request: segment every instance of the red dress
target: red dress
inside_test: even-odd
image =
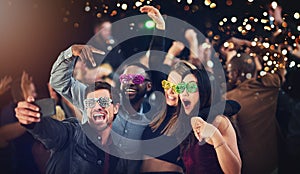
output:
[[[216,174],[223,173],[223,172],[220,165],[218,161],[216,152],[213,146],[207,143],[201,145],[197,143],[196,142],[193,146],[183,153],[183,161],[186,168],[185,174]]]

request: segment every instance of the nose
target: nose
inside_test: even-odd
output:
[[[167,92],[171,94],[174,94],[174,92],[172,88],[168,88],[170,89],[167,89]]]
[[[184,91],[182,93],[183,96],[189,96],[189,94],[185,88]]]
[[[101,105],[97,102],[96,101],[95,108],[94,106],[93,110],[100,111],[106,109],[104,107],[100,106]]]

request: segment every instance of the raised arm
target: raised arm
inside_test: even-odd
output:
[[[74,69],[75,64],[77,59],[80,58],[84,62],[90,61],[94,67],[96,65],[93,57],[92,53],[104,54],[104,52],[96,49],[94,47],[86,45],[73,45],[66,50],[60,53],[60,54],[56,61],[53,65],[51,72],[50,79],[50,84],[57,92],[63,96],[81,110],[85,109],[84,108],[83,101],[85,94],[86,85],[77,80],[72,76]]]
[[[163,17],[158,9],[152,6],[144,6],[140,8],[140,12],[143,13],[147,13],[150,18],[154,21],[155,25],[155,29],[148,49],[147,56],[149,60],[149,67],[150,69],[154,69],[161,66],[163,62],[165,55],[165,36],[166,32],[165,21]]]

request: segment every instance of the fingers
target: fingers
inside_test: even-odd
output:
[[[30,103],[35,101],[34,97],[32,96],[28,96],[26,100],[26,101]]]
[[[155,7],[146,5],[146,6],[141,7],[140,10],[141,13],[147,13],[151,11],[154,12],[156,12],[157,9]]]
[[[201,130],[202,125],[203,127],[203,119],[199,117],[195,116],[197,117],[192,117],[191,119],[191,123],[194,133],[194,134],[199,141],[202,141]]]
[[[19,102],[16,108],[15,107],[16,116],[20,123],[25,124],[30,124],[34,122],[38,122],[40,121],[40,117],[39,108],[33,104],[25,101],[21,101],[23,102]],[[32,99],[28,98],[28,102],[29,101]]]
[[[96,64],[94,59],[90,48],[88,47],[85,48],[87,49],[83,49],[82,52],[87,58],[89,60],[93,67],[96,67]]]
[[[38,112],[39,111],[39,107],[38,107],[35,105],[31,103],[24,101],[20,101],[22,102],[18,102],[17,108],[29,110],[36,112]],[[32,113],[34,114],[31,116],[36,116],[36,113]]]
[[[101,54],[101,55],[105,55],[105,52],[100,50],[93,47],[91,47],[91,51],[94,53]]]
[[[94,58],[92,54],[93,53],[104,55],[105,55],[105,52],[97,49],[91,46],[87,45],[83,45],[79,46],[77,44],[75,48],[74,46],[74,49],[76,52],[77,55],[79,51],[80,52],[79,56],[81,60],[85,63],[87,61],[89,61],[92,65],[94,68],[96,65],[96,63]]]
[[[192,125],[195,124],[196,125],[200,125],[200,126],[206,123],[201,117],[195,116],[196,117],[192,117],[191,120]]]
[[[211,124],[209,124],[201,118],[199,117],[192,117],[191,119],[191,123],[194,133],[196,137],[199,141],[202,141],[202,139],[211,138],[214,134],[216,132],[217,128]]]
[[[23,115],[25,114],[19,115],[21,114],[17,113],[16,116],[20,123],[28,125],[26,124],[30,124],[36,122],[40,122],[40,118],[39,117],[37,118],[38,117],[33,117],[29,115]]]
[[[8,84],[12,82],[12,77],[10,76],[6,76],[1,80],[1,84],[3,81],[3,83]]]

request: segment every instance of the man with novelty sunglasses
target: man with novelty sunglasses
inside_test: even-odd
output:
[[[51,156],[47,164],[46,173],[113,173],[118,161],[117,157],[110,155],[115,149],[110,135],[113,120],[119,109],[119,101],[116,97],[112,103],[112,88],[107,82],[95,82],[95,85],[92,85],[86,88],[86,96],[84,100],[85,112],[84,114],[88,121],[82,125],[78,122],[76,118],[72,118],[62,121],[58,121],[50,117],[42,116],[37,106],[33,104],[34,99],[31,95],[24,101],[19,102],[16,110],[16,116],[21,124],[32,134],[44,144],[46,148],[51,150]]]
[[[117,173],[131,173],[129,174],[139,173],[139,169],[142,157],[140,151],[141,137],[144,130],[151,120],[150,118],[157,115],[156,111],[159,107],[153,107],[145,100],[152,89],[151,74],[147,73],[148,68],[140,63],[127,65],[119,79],[120,83],[119,87],[121,99],[120,108],[119,112],[114,121],[112,127],[111,135],[113,142],[118,148],[118,153],[112,155],[117,155],[121,158],[124,158],[116,168],[120,169]],[[86,85],[77,80],[72,77],[73,70],[77,59],[80,59],[84,62],[89,62],[93,65],[96,65],[94,58],[92,53],[101,54],[105,53],[89,45],[78,45],[74,44],[68,49],[62,52],[52,67],[50,81],[51,86],[59,93],[70,101],[81,110],[83,109],[85,104],[82,99],[84,98]],[[157,31],[163,33],[165,28],[165,22],[157,8],[150,6],[143,6],[140,11],[143,13],[147,13],[155,22]],[[157,40],[152,43],[164,43]],[[162,37],[154,37],[158,39]]]

